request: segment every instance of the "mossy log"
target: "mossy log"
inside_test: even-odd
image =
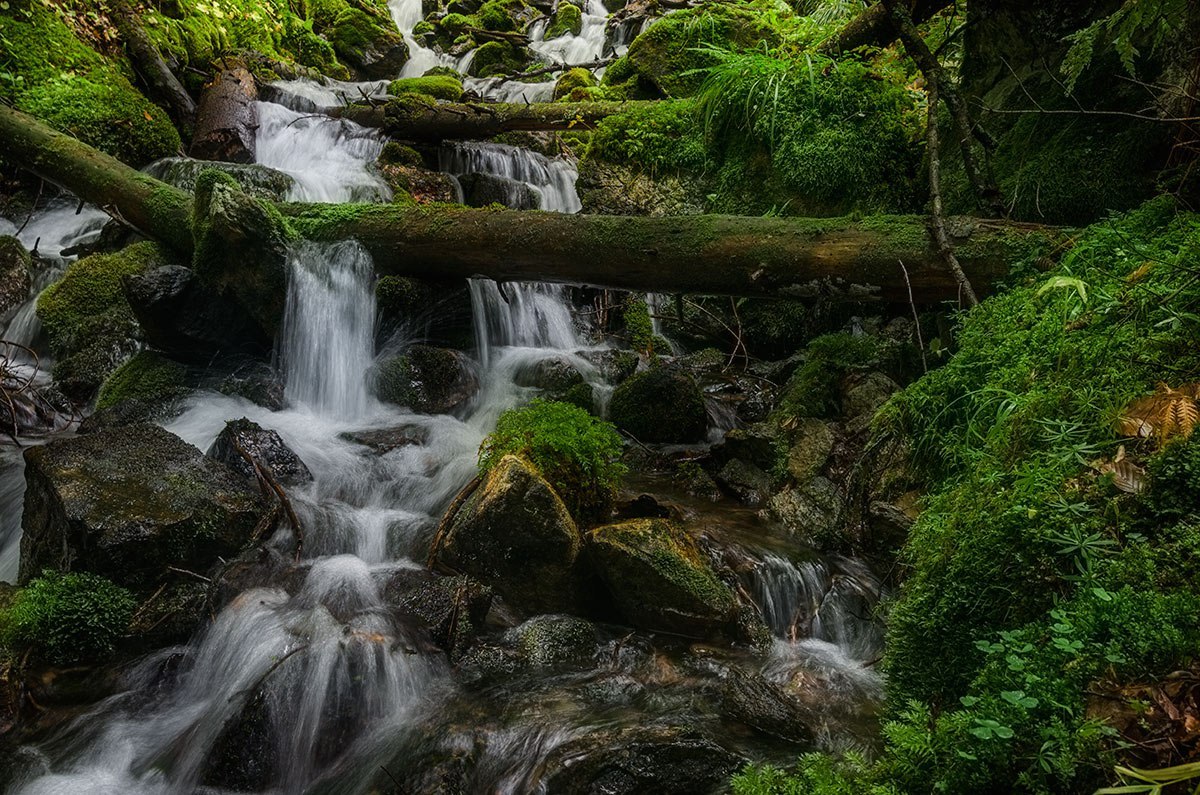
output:
[[[203,211],[213,203],[198,201],[197,244],[193,240],[192,196],[149,177],[13,109],[0,105],[0,148],[31,171],[120,216],[138,230],[189,257],[199,248],[198,269],[220,261],[245,272],[247,262],[203,254],[223,249],[212,238],[225,229],[241,230],[233,250],[271,252],[297,236],[327,241],[355,238],[370,252],[380,273],[445,279],[481,276],[503,281],[531,280],[587,284],[639,291],[845,299],[931,302],[958,298],[958,287],[931,240],[924,216],[813,219],[726,216],[626,217],[468,208],[456,206],[278,204],[226,196],[221,207],[254,206],[241,220],[217,223]],[[980,291],[1006,274],[1011,263],[1062,244],[1067,236],[1062,229],[990,219],[949,218],[946,227],[966,275]],[[263,288],[282,292],[283,281],[267,277]],[[267,230],[261,241],[243,239],[259,227]],[[204,272],[209,283],[221,283],[220,275]]]
[[[257,116],[254,103],[258,98],[257,84],[245,62],[238,59],[226,59],[217,65],[214,77],[204,88],[196,118],[196,128],[189,155],[197,159],[243,163],[255,163],[255,138],[257,126]]]
[[[191,131],[195,120],[196,104],[170,69],[146,32],[128,0],[113,0],[110,5],[115,23],[127,50],[149,92],[158,102],[166,107],[175,123],[185,134]]]
[[[357,105],[340,111],[341,115],[364,126],[381,128],[392,138],[417,141],[438,141],[450,139],[484,139],[512,131],[559,131],[571,129],[590,129],[606,117],[652,103],[648,101],[616,101],[569,103],[441,103],[411,95],[395,98],[375,107]]]
[[[819,50],[823,54],[835,56],[865,46],[885,46],[898,38],[899,32],[892,18],[892,10],[885,2],[876,2],[865,9],[846,24],[836,33],[820,45]],[[949,0],[905,0],[904,4],[916,24],[924,23],[950,4]]]

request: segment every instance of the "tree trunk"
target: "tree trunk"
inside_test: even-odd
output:
[[[240,272],[239,284],[250,278],[247,270],[263,269],[261,288],[281,302],[284,285],[251,251],[276,259],[288,232],[317,240],[357,239],[373,255],[378,272],[440,279],[479,276],[500,280],[531,280],[586,284],[641,291],[908,302],[905,267],[917,302],[953,300],[959,290],[920,216],[888,216],[860,219],[806,219],[725,216],[623,217],[447,207],[291,204],[276,205],[289,227],[284,230],[267,202],[252,200],[220,182],[196,203],[197,246],[194,242],[191,196],[145,175],[13,109],[0,105],[0,148],[16,163],[121,217],[145,235],[160,240],[189,258],[198,247],[196,267],[207,283],[223,284],[218,267]],[[995,220],[947,219],[947,230],[966,275],[980,289],[1006,274],[1009,263],[1039,248],[1059,246],[1067,235],[1056,228]]]
[[[258,99],[257,85],[245,62],[237,59],[228,59],[219,63],[213,80],[204,87],[198,112],[196,130],[189,153],[193,158],[241,163],[254,163],[254,158],[257,118],[253,103]]]
[[[372,107],[357,105],[342,109],[335,113],[364,126],[382,128],[390,137],[405,140],[435,142],[450,139],[485,139],[510,131],[546,131],[594,128],[599,121],[609,116],[649,105],[652,101],[514,104],[510,103],[427,103],[400,98]]]
[[[195,120],[196,104],[166,64],[160,53],[146,33],[128,0],[110,0],[114,21],[131,58],[153,98],[168,109],[173,120],[186,137],[191,134]]]
[[[848,23],[839,31],[820,45],[819,51],[827,55],[835,56],[866,45],[885,46],[895,40],[899,33],[892,19],[891,11],[884,2],[877,2],[867,8]],[[919,24],[931,18],[941,10],[952,3],[948,0],[916,0],[916,2],[907,2],[914,21]]]

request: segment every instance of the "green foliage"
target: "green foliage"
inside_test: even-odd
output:
[[[609,117],[601,121],[591,139],[586,157],[630,164],[652,172],[676,173],[703,169],[706,159],[704,139],[698,125],[693,103],[686,101],[662,101]]]
[[[186,390],[186,367],[151,351],[142,351],[116,369],[103,383],[98,394],[96,404],[97,409],[107,408],[127,400],[138,400],[150,402],[166,401],[179,396]]]
[[[593,88],[597,83],[588,69],[577,67],[567,71],[557,80],[552,97],[556,100],[579,101],[585,101],[590,98],[590,92],[586,90]]]
[[[129,591],[100,576],[87,573],[59,573],[47,570],[18,593],[8,608],[0,614],[0,642],[16,652],[32,647],[46,661],[55,664],[66,664],[103,659],[112,653],[119,638],[125,633],[137,604]]]
[[[577,406],[566,403],[536,399],[526,406],[506,411],[499,419],[495,429],[484,441],[480,449],[479,463],[482,473],[494,468],[505,455],[514,454],[529,460],[555,488],[574,514],[587,516],[599,514],[610,505],[625,469],[619,461],[622,450],[621,438],[610,424],[597,419]]]
[[[796,370],[786,385],[776,411],[780,419],[811,417],[834,417],[840,412],[838,387],[841,378],[851,371],[879,366],[896,353],[893,343],[869,335],[840,332],[815,337],[806,348],[804,364]]]
[[[442,100],[457,101],[462,97],[463,89],[461,79],[456,76],[439,74],[408,78],[404,78],[393,81],[388,85],[388,94],[395,96],[411,93],[419,94]]]
[[[1189,3],[1185,0],[1126,0],[1117,10],[1108,16],[1097,19],[1088,26],[1068,37],[1072,45],[1061,66],[1068,92],[1073,91],[1080,77],[1093,61],[1098,47],[1111,46],[1119,58],[1123,67],[1131,77],[1136,77],[1136,61],[1142,54],[1140,47],[1152,53],[1162,47],[1165,42],[1179,31],[1179,25],[1189,12]]]

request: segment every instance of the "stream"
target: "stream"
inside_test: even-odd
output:
[[[872,615],[883,586],[863,563],[799,547],[749,507],[697,500],[650,476],[627,484],[679,507],[688,528],[725,550],[775,639],[761,650],[719,647],[598,623],[589,648],[565,665],[494,670],[477,657],[454,666],[388,607],[389,584],[422,570],[442,510],[475,473],[478,447],[504,410],[528,401],[537,390],[519,385],[520,375],[544,360],[566,362],[584,375],[602,407],[611,388],[594,361],[611,346],[591,329],[568,286],[471,281],[469,285],[479,390],[460,416],[417,414],[378,401],[369,376],[378,356],[423,341],[408,331],[386,338],[377,324],[372,259],[356,242],[300,245],[291,252],[286,312],[274,359],[285,385],[286,408],[275,411],[217,392],[196,391],[164,427],[206,451],[227,421],[245,417],[277,432],[314,474],[311,483],[288,490],[306,532],[304,558],[285,580],[242,591],[191,643],[151,654],[122,672],[120,689],[42,744],[20,750],[24,774],[12,791],[32,795],[211,792],[358,793],[394,787],[396,792],[437,792],[452,779],[468,792],[511,793],[559,791],[573,760],[604,746],[617,748],[634,732],[683,729],[742,758],[787,763],[799,747],[735,727],[723,708],[723,683],[736,671],[755,672],[794,696],[806,707],[820,747],[835,750],[866,747],[883,683],[873,667],[882,652],[882,630]],[[384,202],[391,193],[372,166],[385,140],[353,123],[310,115],[356,85],[377,94],[383,85],[286,82],[258,106],[257,161],[294,177],[291,201]],[[497,143],[453,142],[441,149],[438,167],[457,181],[478,174],[507,185],[507,205],[568,213],[580,211],[574,163]],[[19,236],[46,261],[33,295],[54,280],[70,258],[61,252],[96,237],[107,215],[63,202],[36,214]],[[0,447],[0,579],[15,580],[24,474],[18,450]],[[534,24],[533,50],[562,65],[594,61],[604,53],[607,11],[599,0],[589,0],[581,34],[544,41],[545,20]],[[393,0],[390,9],[412,53],[402,75],[416,76],[435,65],[465,70],[471,55],[455,59],[420,46],[410,31],[421,18],[421,0]],[[467,87],[490,98],[529,102],[548,98],[554,81],[532,84],[469,79]],[[38,331],[33,298],[9,320],[3,338],[36,346]],[[484,649],[502,655],[522,628],[512,615],[493,615]],[[382,451],[361,441],[365,433],[401,430],[417,442]],[[229,778],[253,754],[258,771],[248,779]],[[47,432],[71,433],[72,417],[60,417]],[[287,549],[289,532],[282,528],[271,544]]]

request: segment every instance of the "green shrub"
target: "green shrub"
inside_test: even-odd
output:
[[[582,516],[600,515],[611,503],[625,468],[619,461],[622,450],[621,438],[610,424],[597,419],[576,405],[538,399],[525,406],[507,411],[499,418],[496,428],[484,441],[480,449],[479,464],[482,472],[490,471],[505,455],[514,454],[529,460],[556,489],[574,514]]]
[[[102,659],[112,653],[119,638],[125,633],[137,604],[129,591],[100,576],[87,573],[58,573],[47,570],[18,593],[9,607],[0,617],[0,639],[11,649],[18,650],[33,647],[46,661],[56,664],[67,664]]]

